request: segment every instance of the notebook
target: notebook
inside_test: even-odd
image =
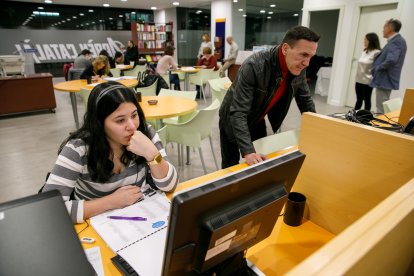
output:
[[[47,192],[0,204],[0,275],[40,275],[44,276],[51,275],[95,275],[95,272],[88,260],[78,238],[60,193],[56,190]]]
[[[167,230],[170,202],[164,193],[147,188],[144,192],[144,198],[138,202],[130,206],[120,209],[112,210],[90,218],[90,223],[95,230],[112,250],[126,260],[134,269],[140,275],[160,275],[161,273]],[[110,219],[109,216],[137,217],[136,216],[147,218],[147,221],[138,221]]]

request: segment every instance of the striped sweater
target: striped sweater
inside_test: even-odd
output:
[[[146,169],[144,164],[137,165],[134,161],[130,161],[120,174],[112,174],[110,178],[104,183],[98,183],[91,180],[88,170],[87,163],[87,146],[83,140],[79,139],[73,139],[66,144],[59,155],[43,190],[45,192],[51,190],[59,190],[62,195],[69,213],[74,223],[82,223],[84,214],[84,201],[97,198],[103,197],[112,193],[117,189],[123,186],[134,184],[140,186],[146,185]],[[161,191],[172,191],[176,186],[178,182],[177,172],[174,166],[166,160],[170,166],[166,177],[162,179],[153,178],[155,184]],[[155,130],[149,126],[150,131],[153,142],[165,160],[166,153]],[[70,194],[74,191],[75,200],[70,200]]]

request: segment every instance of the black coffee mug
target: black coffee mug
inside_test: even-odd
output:
[[[301,225],[305,208],[306,198],[303,194],[296,192],[292,192],[290,193],[289,193],[285,208],[284,219],[284,221],[287,225],[292,226],[297,226]]]
[[[91,77],[88,77],[87,80],[87,84],[91,84],[92,82],[92,81]]]
[[[136,96],[136,98],[137,102],[141,102],[142,100],[142,96],[141,92],[138,91],[135,96]]]

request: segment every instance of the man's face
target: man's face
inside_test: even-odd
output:
[[[288,69],[290,73],[296,76],[300,75],[302,70],[309,66],[309,62],[312,56],[316,54],[318,43],[310,41],[303,39],[299,39],[293,47],[290,47],[286,42],[282,46],[282,52],[285,57],[286,62]]]
[[[390,37],[392,35],[393,31],[390,25],[386,23],[385,22],[383,29],[383,37],[386,38]]]

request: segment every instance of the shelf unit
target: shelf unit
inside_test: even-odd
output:
[[[166,45],[174,45],[172,31],[173,27],[172,22],[166,23],[157,23],[139,22],[133,21],[131,24],[131,29],[133,41],[137,45],[139,54],[139,58],[145,58],[147,62],[156,62],[162,57]]]

